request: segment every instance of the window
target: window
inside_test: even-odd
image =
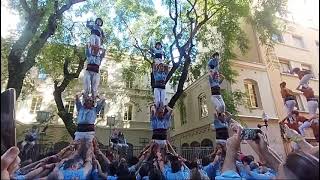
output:
[[[247,102],[249,106],[249,107],[253,108],[257,108],[259,107],[258,103],[257,94],[257,84],[249,81],[245,81],[244,86],[245,86],[245,90],[248,96],[247,98]]]
[[[300,95],[298,93],[296,96],[295,94],[296,102],[296,106],[294,106],[298,109],[296,110],[302,111],[306,110],[304,108],[302,99]]]
[[[42,97],[38,96],[37,97],[33,97],[31,105],[30,113],[35,113],[40,110],[42,101]]]
[[[131,105],[127,105],[125,106],[124,117],[124,121],[128,121],[132,120],[132,112],[133,106]]]
[[[139,143],[143,145],[144,146],[148,144],[149,143],[149,139],[147,138],[139,138]]]
[[[186,108],[184,102],[181,101],[177,104],[179,104],[179,108],[181,121],[181,126],[187,123],[186,114]]]
[[[174,130],[175,129],[174,116],[172,113],[171,118],[171,130]]]
[[[97,115],[97,118],[103,119],[104,117],[104,106],[103,106],[100,111]]]
[[[284,43],[284,42],[283,38],[281,34],[273,34],[272,36],[272,40],[279,43]]]
[[[108,72],[102,72],[101,75],[101,83],[107,84],[108,80]]]
[[[127,79],[126,82],[126,88],[133,88],[133,80],[131,79]]]
[[[290,73],[290,68],[291,70],[289,62],[281,61],[280,60],[280,64],[281,72],[284,73]]]
[[[67,100],[65,107],[65,108],[69,114],[70,112],[72,115],[74,111],[75,101],[74,100]]]
[[[200,115],[201,118],[209,116],[208,115],[208,109],[206,101],[206,96],[203,94],[201,94],[198,99],[199,99]]]
[[[296,36],[292,36],[294,44],[295,47],[304,48],[304,43],[302,37]]]

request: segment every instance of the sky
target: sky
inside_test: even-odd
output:
[[[298,23],[305,26],[310,26],[312,23],[314,28],[315,26],[318,30],[319,28],[319,0],[289,0],[288,3],[288,9],[291,13],[291,15],[297,23]],[[10,34],[10,32],[15,32],[16,28],[19,21],[19,17],[17,12],[15,12],[8,8],[8,1],[10,0],[1,0],[1,37],[8,37]],[[161,5],[161,0],[154,0],[155,5],[157,10],[159,14],[163,15],[167,15],[167,10],[162,6]],[[89,18],[93,16],[95,14],[89,14],[77,19],[79,21],[85,21]],[[81,6],[81,3],[80,3],[75,6]]]

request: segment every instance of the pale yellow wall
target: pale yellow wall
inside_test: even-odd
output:
[[[274,106],[275,105],[274,100],[272,97],[271,87],[266,70],[265,66],[264,66],[260,64],[256,64],[244,63],[240,61],[235,61],[232,68],[236,70],[238,72],[239,76],[237,76],[237,82],[231,85],[233,91],[238,90],[242,91],[240,92],[245,92],[244,81],[250,79],[248,80],[252,80],[256,82],[258,86],[258,90],[257,95],[260,106],[261,107],[257,108],[253,109],[254,108],[248,109],[247,107],[243,106],[239,106],[238,111],[239,109],[239,115],[250,116],[256,116],[261,117],[261,116],[264,110],[270,117],[274,118],[278,117]]]

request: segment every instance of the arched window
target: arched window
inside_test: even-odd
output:
[[[65,104],[65,108],[67,111],[67,112],[72,114],[73,116],[75,103],[74,99],[67,99]]]
[[[256,81],[249,79],[245,79],[244,82],[245,90],[248,96],[247,99],[247,104],[248,104],[250,108],[257,108],[261,107],[260,95],[259,92],[258,85]]]
[[[200,143],[196,141],[193,141],[190,145],[190,147],[200,147]]]
[[[205,94],[203,93],[199,95],[198,100],[199,105],[200,109],[200,117],[203,118],[208,116],[208,108]]]
[[[213,142],[209,139],[203,139],[201,143],[201,146],[204,147],[213,147]]]
[[[132,120],[133,110],[133,105],[129,104],[126,104],[124,110],[124,117],[123,115],[124,119],[122,120],[126,121],[128,121]]]
[[[180,146],[183,148],[189,147],[189,144],[188,143],[184,143]]]

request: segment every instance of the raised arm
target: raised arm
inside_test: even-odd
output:
[[[229,171],[237,172],[236,171],[236,155],[240,147],[240,138],[241,128],[237,127],[237,133],[232,136],[233,137],[228,138],[226,144],[227,148],[226,155],[223,165],[222,170],[222,172]]]
[[[150,111],[151,116],[154,116],[156,113],[156,108],[154,103],[152,106],[151,104]]]
[[[79,111],[83,106],[80,100],[78,95],[76,95],[75,99],[77,111],[79,112]]]
[[[319,152],[319,146],[314,146],[308,143],[302,135],[301,135],[296,131],[292,129],[291,129],[286,125],[284,125],[284,129],[286,134],[292,141],[296,142],[301,149],[304,153],[308,153],[314,155],[318,154]]]
[[[256,152],[272,169],[277,170],[279,166],[282,162],[281,158],[276,153],[273,149],[268,146],[264,136],[260,133],[258,134],[259,138],[255,143],[257,144],[257,148],[253,148]],[[252,144],[250,143],[249,144],[252,148]]]
[[[90,29],[90,30],[93,29],[94,25],[91,23],[94,21],[87,21],[86,23],[86,27]]]
[[[99,113],[102,108],[103,106],[104,108],[105,103],[105,99],[102,99],[98,101],[97,104],[96,109],[96,113]]]

